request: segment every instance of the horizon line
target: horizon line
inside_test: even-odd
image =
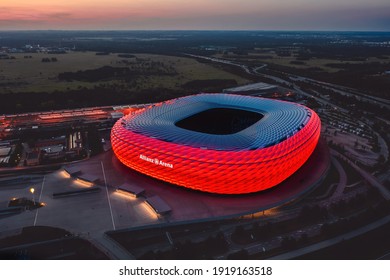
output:
[[[342,29],[336,30],[325,30],[319,29],[307,30],[303,30],[295,29],[297,30],[274,29],[264,29],[266,30],[258,29],[30,29],[0,29],[0,32],[38,32],[42,31],[47,32],[60,32],[58,31],[67,32],[140,32],[138,31],[147,32],[168,32],[177,31],[202,32],[364,32],[369,33],[373,32],[388,33],[390,32],[390,28],[389,30],[346,30]]]

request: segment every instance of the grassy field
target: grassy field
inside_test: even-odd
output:
[[[235,55],[231,53],[222,55],[215,55],[218,57],[222,57],[228,59],[239,59],[253,63],[258,63],[259,65],[263,63],[269,63],[301,69],[320,68],[324,71],[330,73],[337,73],[340,69],[328,66],[328,64],[348,63],[351,64],[365,64],[373,62],[382,62],[385,60],[382,58],[373,57],[369,57],[364,61],[350,61],[346,60],[342,61],[337,59],[330,59],[314,58],[309,60],[299,61],[304,63],[302,64],[293,64],[290,62],[296,62],[298,53],[297,51],[292,51],[290,56],[280,56],[276,54],[274,50],[270,49],[262,49],[261,52],[251,52],[246,55],[239,56],[239,58]],[[390,57],[386,57],[385,61],[390,59]],[[261,59],[257,57],[262,56]]]
[[[0,60],[0,93],[11,92],[43,92],[64,91],[82,88],[92,88],[103,85],[107,86],[122,85],[124,81],[112,79],[103,81],[93,82],[71,81],[73,82],[62,81],[58,79],[58,74],[65,72],[74,72],[82,70],[95,69],[105,66],[120,67],[133,66],[142,68],[145,61],[154,62],[161,62],[166,66],[171,67],[175,70],[176,74],[172,75],[151,75],[137,76],[135,79],[137,85],[137,89],[162,88],[175,89],[181,89],[181,86],[187,82],[195,80],[234,79],[239,85],[251,82],[243,78],[214,67],[208,64],[202,64],[193,59],[180,57],[146,54],[137,54],[135,58],[126,58],[118,57],[118,54],[101,55],[97,55],[93,52],[73,52],[65,54],[46,54],[42,53],[26,54],[12,54],[16,59]],[[42,58],[56,58],[58,62],[42,62]],[[32,58],[25,58],[25,56],[32,56]]]

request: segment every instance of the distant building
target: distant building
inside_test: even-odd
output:
[[[37,151],[34,151],[26,154],[25,165],[30,166],[35,166],[40,164],[40,155],[41,153]]]
[[[123,117],[124,115],[124,113],[120,112],[114,112],[110,113],[112,119],[119,119]]]
[[[0,165],[3,164],[7,165],[8,164],[10,159],[10,155],[12,152],[12,147],[10,146],[0,146]]]

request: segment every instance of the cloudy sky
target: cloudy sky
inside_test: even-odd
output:
[[[325,30],[369,30],[390,31],[390,0],[384,0],[250,0],[198,0],[194,1],[184,0],[43,0],[0,0],[0,30],[34,30],[38,29],[97,30],[139,30],[143,29],[208,30],[222,29],[227,30]]]

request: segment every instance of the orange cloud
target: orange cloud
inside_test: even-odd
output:
[[[123,18],[127,17],[148,18],[157,18],[182,17],[199,15],[202,16],[215,14],[220,15],[233,13],[244,13],[264,6],[257,1],[250,0],[246,2],[237,0],[218,0],[214,1],[204,0],[199,0],[192,2],[177,0],[166,0],[162,1],[156,0],[140,0],[136,1],[122,0],[113,0],[109,1],[103,0],[69,0],[63,1],[41,0],[1,0],[0,7],[0,20],[13,20],[18,19],[23,20],[38,20],[50,18],[50,15],[61,14],[67,15],[71,18],[84,19],[94,18],[98,19],[105,18]]]
[[[376,6],[372,18],[376,17],[377,11],[389,11],[389,5],[388,0],[373,0],[369,3],[365,0],[329,0],[325,1],[305,0],[286,1],[282,0],[199,0],[193,1],[171,0],[38,0],[0,0],[0,29],[99,29],[103,28],[120,29],[233,29],[243,29],[250,28],[254,29],[271,28],[289,29],[293,27],[294,22],[299,22],[298,28],[314,26],[318,21],[312,17],[324,16],[329,23],[344,22],[352,6],[364,12],[368,8]],[[333,11],[344,11],[345,15],[339,15]],[[387,14],[381,17],[387,23]]]

